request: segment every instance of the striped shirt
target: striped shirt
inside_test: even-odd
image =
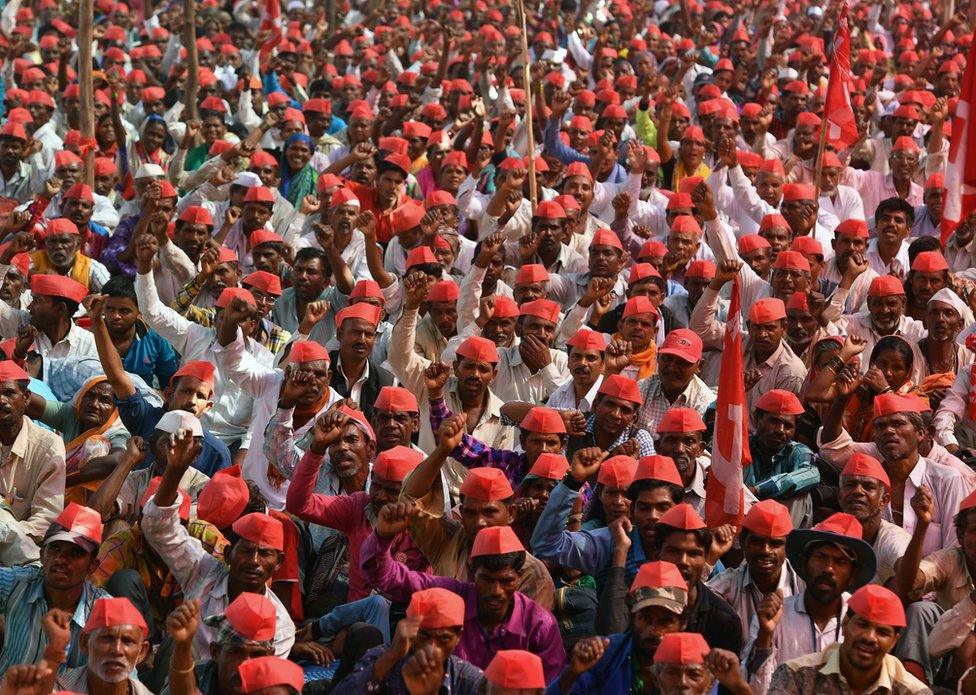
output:
[[[37,566],[0,569],[0,611],[5,621],[4,644],[0,662],[0,674],[16,664],[37,664],[42,658],[48,639],[42,628],[43,617],[50,608],[44,594],[43,568]],[[81,597],[73,615],[70,625],[71,638],[67,650],[66,660],[61,666],[61,671],[87,664],[87,657],[81,652],[80,637],[95,601],[100,598],[109,597],[108,593],[84,581]]]

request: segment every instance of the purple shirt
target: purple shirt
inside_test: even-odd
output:
[[[140,215],[132,215],[122,219],[117,226],[113,234],[109,239],[98,260],[104,264],[112,274],[123,274],[133,278],[136,274],[135,264],[119,261],[118,256],[128,248],[134,230],[140,219]]]
[[[465,615],[462,635],[454,654],[484,670],[498,650],[522,649],[536,654],[542,659],[547,682],[558,676],[566,661],[562,638],[553,615],[520,592],[514,594],[510,619],[489,632],[484,629],[478,619],[477,595],[474,584],[444,577],[424,574],[410,570],[404,564],[391,559],[390,548],[392,541],[378,538],[374,531],[364,542],[360,552],[362,567],[367,582],[384,592],[392,601],[407,603],[415,592],[434,587],[444,588],[461,596],[465,602]]]

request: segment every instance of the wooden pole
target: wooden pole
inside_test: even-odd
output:
[[[197,119],[198,69],[199,65],[196,41],[196,0],[185,0],[184,11],[185,9],[184,22],[183,42],[187,52],[187,76],[185,85],[184,104],[184,110],[185,120]]]
[[[527,145],[528,170],[530,199],[533,215],[537,206],[538,196],[536,177],[534,127],[533,113],[535,105],[532,95],[532,86],[530,56],[528,48],[527,27],[524,0],[518,0],[517,6],[520,17],[521,39],[522,49],[526,112]]]
[[[92,57],[93,27],[93,0],[80,0],[79,4],[78,29],[78,73],[80,108],[79,125],[82,139],[93,139],[95,134],[94,119],[94,97]],[[85,181],[90,185],[94,183],[94,152],[85,158]]]
[[[815,164],[815,200],[819,200],[823,156],[825,151],[828,123],[826,112],[822,120],[817,153]]]

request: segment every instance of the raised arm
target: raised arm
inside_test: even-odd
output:
[[[389,287],[395,282],[395,277],[386,270],[383,260],[383,253],[377,241],[376,232],[376,217],[371,211],[363,211],[357,218],[355,223],[357,228],[363,233],[365,241],[365,251],[367,264],[370,274],[379,285],[381,289]]]
[[[722,348],[725,330],[725,323],[720,321],[716,317],[719,294],[724,285],[729,282],[737,276],[743,264],[739,261],[727,260],[718,265],[715,276],[703,292],[691,315],[689,322],[689,328],[699,335],[706,347],[717,350]]]
[[[130,377],[124,368],[121,357],[110,336],[103,316],[105,295],[90,295],[85,298],[84,305],[91,320],[91,329],[100,363],[110,385],[117,400],[124,400],[135,395],[137,391]]]
[[[200,599],[187,600],[171,612],[166,621],[167,632],[172,639],[173,649],[168,668],[168,687],[171,695],[194,695],[197,691],[192,646],[199,624]]]
[[[102,482],[87,502],[87,506],[99,513],[103,522],[107,522],[115,511],[116,503],[119,493],[129,473],[145,459],[148,448],[146,442],[140,437],[131,437],[128,442],[125,451],[119,458],[118,464]]]
[[[158,250],[158,241],[152,234],[143,234],[136,241],[136,258],[137,276],[135,282],[135,289],[140,310],[148,325],[158,333],[171,342],[176,350],[182,353],[186,351],[187,338],[192,322],[163,304],[159,297],[152,273],[152,264]]]
[[[923,556],[923,548],[927,531],[931,522],[933,512],[935,508],[935,503],[930,490],[924,485],[920,485],[910,503],[916,516],[916,524],[904,555],[896,562],[895,589],[904,601],[910,602],[919,600],[925,588],[926,582],[926,575],[919,569]]]

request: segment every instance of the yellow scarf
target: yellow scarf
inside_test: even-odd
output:
[[[707,179],[712,171],[703,161],[694,172],[687,172],[683,164],[680,159],[675,157],[675,165],[673,173],[673,185],[672,190],[676,192],[680,190],[681,181],[687,177],[699,177],[703,179]]]
[[[631,365],[638,368],[638,379],[644,379],[653,375],[656,370],[656,346],[653,338],[646,349],[640,352],[635,352],[631,354],[630,361]],[[622,339],[619,333],[613,336],[613,339]]]
[[[89,284],[91,268],[91,259],[83,254],[79,251],[76,256],[70,272],[68,276],[90,289]],[[34,274],[60,274],[51,261],[46,250],[39,250],[31,254]]]

